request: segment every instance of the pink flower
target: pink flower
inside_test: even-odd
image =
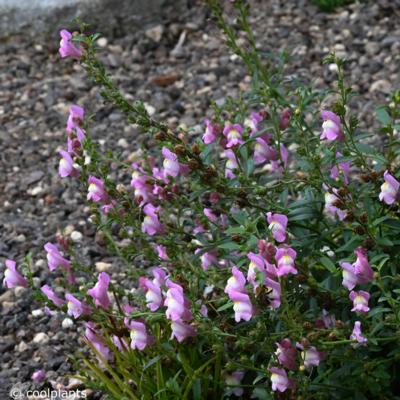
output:
[[[265,140],[261,138],[257,138],[256,141],[253,158],[256,165],[258,165],[270,160],[276,160],[278,156],[277,151],[272,148]]]
[[[289,158],[289,154],[287,149],[285,145],[282,142],[280,145],[280,153],[284,168],[287,168]]]
[[[356,321],[354,324],[354,327],[352,333],[350,337],[351,340],[356,340],[357,342],[362,344],[367,343],[368,340],[362,335],[361,328],[361,323],[360,321]]]
[[[180,171],[180,164],[178,160],[177,155],[169,150],[168,148],[164,147],[162,149],[162,153],[164,157],[163,167],[164,167],[165,176],[168,176],[177,177]]]
[[[290,274],[297,274],[298,272],[295,266],[295,259],[297,255],[296,251],[289,247],[290,248],[283,247],[285,248],[279,248],[276,253],[275,258],[277,262],[278,271],[277,272],[279,277]]]
[[[342,273],[343,278],[342,283],[342,285],[346,287],[348,290],[352,290],[356,285],[360,283],[358,278],[355,272],[354,266],[352,264],[345,262],[340,263],[340,265],[343,270]]]
[[[97,307],[101,307],[105,309],[108,309],[110,302],[107,292],[109,286],[110,280],[110,276],[105,272],[101,272],[98,277],[98,281],[95,286],[87,291],[87,294],[93,298]]]
[[[285,370],[280,368],[275,367],[271,367],[270,369],[269,367],[269,372],[271,372],[271,377],[270,377],[272,385],[272,390],[282,392],[286,391],[290,386],[291,388],[293,384],[290,379],[289,379]]]
[[[102,202],[106,203],[109,201],[109,197],[105,190],[103,180],[100,179],[93,176],[89,176],[88,181],[88,189],[87,200],[91,200],[95,202]]]
[[[63,58],[70,57],[78,59],[83,55],[82,50],[73,43],[71,42],[72,36],[72,34],[68,31],[64,29],[60,31],[60,34],[61,38],[59,51],[61,58]]]
[[[82,315],[86,315],[91,314],[91,310],[89,306],[88,306],[84,303],[80,301],[70,293],[65,294],[65,298],[67,301],[67,311],[68,315],[73,316],[75,319],[80,317]]]
[[[214,250],[212,251],[203,253],[200,257],[202,269],[205,270],[206,270],[212,265],[213,265],[217,266],[218,264],[217,252]],[[201,249],[198,249],[194,252],[197,253],[201,251]]]
[[[206,130],[203,136],[202,137],[203,142],[207,145],[214,142],[217,138],[218,134],[218,132],[216,128],[211,122],[209,119],[205,119],[204,124],[205,122],[206,128]]]
[[[46,285],[45,285],[41,287],[41,289],[42,293],[46,295],[49,300],[50,300],[58,307],[59,307],[66,303],[65,302],[63,299],[59,298],[51,288],[50,286]]]
[[[82,142],[85,138],[85,131],[81,128],[82,122],[83,124],[84,116],[85,112],[83,108],[77,105],[72,105],[70,108],[70,113],[67,121],[67,125],[66,130],[69,135],[69,137],[74,129],[76,130],[76,136],[79,142]]]
[[[99,353],[100,357],[96,354],[101,364],[102,362],[101,357],[106,360],[110,360],[112,357],[110,350],[105,343],[104,340],[101,335],[100,335],[96,332],[94,323],[90,321],[85,323],[86,328],[85,332],[85,336],[86,338],[96,350]]]
[[[164,304],[167,308],[166,313],[166,317],[173,321],[183,320],[190,321],[193,317],[191,312],[189,309],[190,303],[188,299],[184,296],[183,289],[181,286],[175,283],[170,280],[168,280],[166,284],[168,288],[165,299]]]
[[[275,353],[277,356],[279,363],[284,367],[291,370],[295,370],[297,367],[296,359],[297,355],[297,351],[295,347],[292,346],[291,342],[288,338],[284,338],[280,343],[276,343],[277,347],[277,351]]]
[[[242,136],[243,129],[241,125],[239,124],[228,124],[224,126],[223,133],[225,137],[226,137],[228,141],[226,145],[227,148],[230,148],[236,146],[236,145],[244,143]]]
[[[233,290],[231,290],[228,294],[230,298],[234,304],[233,309],[235,313],[235,321],[238,322],[242,319],[246,321],[249,321],[253,315],[253,309],[251,301],[248,294]]]
[[[46,374],[45,371],[41,370],[37,370],[32,374],[31,378],[35,383],[39,383],[43,382],[46,378]]]
[[[179,319],[171,322],[171,326],[172,332],[171,339],[175,338],[179,341],[177,342],[181,342],[184,340],[188,337],[195,337],[197,334],[195,327],[192,326],[183,322],[183,321]]]
[[[146,346],[154,343],[154,338],[148,335],[146,327],[144,323],[136,321],[131,321],[125,317],[124,322],[130,331],[131,343],[130,347],[133,349],[137,349],[141,351],[145,349]]]
[[[159,259],[160,258],[165,261],[169,260],[169,258],[167,254],[167,250],[165,246],[161,245],[157,245],[156,248]]]
[[[247,281],[252,284],[255,293],[261,279],[262,285],[265,280],[265,261],[260,255],[250,252],[246,255],[250,259],[250,263],[248,268]]]
[[[321,117],[324,121],[322,125],[323,131],[320,136],[321,141],[325,139],[331,141],[337,140],[340,141],[344,141],[344,136],[343,132],[341,128],[341,124],[340,117],[333,112],[329,111],[321,110]]]
[[[112,341],[113,343],[117,348],[120,352],[124,352],[124,351],[128,350],[129,346],[125,339],[115,335],[112,335]]]
[[[325,196],[325,209],[327,213],[333,216],[337,215],[340,221],[342,221],[346,216],[346,211],[340,209],[336,206],[334,205],[340,200],[337,194],[337,190],[338,189],[334,188],[332,189],[333,193],[326,191]],[[324,189],[327,190],[326,186]]]
[[[250,137],[254,136],[259,130],[259,125],[262,120],[263,120],[263,116],[259,113],[255,112],[251,112],[249,120],[246,120],[246,127],[247,125],[250,129]]]
[[[398,196],[399,186],[400,188],[400,183],[387,171],[386,170],[384,174],[384,178],[385,182],[381,185],[381,191],[379,195],[379,199],[389,205],[393,204],[396,200]]]
[[[289,108],[285,108],[282,112],[280,116],[279,127],[281,130],[285,130],[289,125],[290,120],[292,113],[290,109]]]
[[[69,153],[63,150],[62,150],[58,153],[60,154],[62,158],[60,159],[59,166],[59,174],[61,178],[63,178],[69,176],[77,176],[79,175],[79,171],[74,167],[74,163]]]
[[[204,208],[203,212],[204,214],[211,222],[216,223],[218,219],[218,217],[213,213],[212,209],[208,208]]]
[[[330,177],[333,179],[337,179],[339,175],[339,172],[342,172],[343,174],[344,183],[347,185],[349,184],[349,177],[351,161],[346,161],[345,162],[341,162],[336,165],[332,167]],[[339,158],[344,156],[339,152],[336,152],[336,158]]]
[[[234,291],[246,292],[245,283],[246,285],[246,279],[241,271],[235,266],[232,269],[232,276],[228,279],[227,284],[224,291],[226,293],[229,295],[229,292]]]
[[[242,371],[236,371],[231,374],[226,376],[225,378],[225,382],[228,387],[230,386],[234,388],[232,392],[235,396],[240,397],[242,396],[244,392],[243,388],[239,387],[242,380],[244,376],[244,372]]]
[[[361,290],[357,292],[355,291],[351,291],[349,297],[353,302],[353,307],[350,311],[356,312],[369,313],[367,312],[371,309],[368,307],[368,303],[370,296],[370,294],[365,291]]]
[[[152,236],[158,233],[164,233],[164,227],[160,222],[158,218],[158,212],[160,211],[160,207],[154,207],[150,202],[143,207],[143,211],[146,215],[143,221],[142,226],[142,232],[146,233]]]
[[[372,269],[369,264],[367,257],[367,251],[359,246],[355,251],[357,258],[354,264],[354,270],[360,284],[365,284],[373,280],[374,274]]]
[[[150,179],[147,175],[141,175],[136,170],[132,175],[131,186],[135,189],[134,192],[135,198],[141,199],[140,206],[150,202],[154,199],[153,190],[153,185],[148,183]]]
[[[46,243],[44,248],[47,253],[48,267],[50,271],[54,271],[58,266],[64,267],[67,271],[69,275],[68,277],[69,283],[74,283],[75,280],[72,274],[71,266],[71,262],[62,256],[57,246],[51,243]]]
[[[139,284],[142,288],[146,290],[146,294],[145,294],[147,306],[151,311],[156,311],[162,304],[163,300],[161,290],[159,285],[149,279],[144,277],[140,277],[139,280]]]
[[[267,277],[265,283],[266,288],[269,289],[268,296],[268,297],[270,301],[270,307],[274,309],[279,308],[281,304],[281,288],[280,283],[274,280]]]
[[[269,230],[271,231],[274,238],[277,242],[284,242],[286,239],[286,230],[288,222],[288,219],[286,215],[278,214],[274,214],[270,212],[267,213],[267,218],[269,225]]]
[[[12,260],[8,259],[5,262],[6,269],[4,273],[3,285],[8,288],[10,289],[19,286],[26,287],[28,286],[28,282],[16,269],[16,262]]]
[[[325,358],[325,354],[322,352],[317,351],[317,349],[313,346],[309,347],[305,351],[303,346],[298,344],[298,347],[304,350],[302,353],[302,356],[304,361],[304,365],[306,369],[310,369],[314,366],[318,366],[323,359]]]
[[[238,168],[238,164],[237,159],[235,153],[231,150],[227,150],[224,152],[224,156],[228,159],[225,165],[225,176],[229,179],[234,179],[237,177],[236,176],[233,172],[234,170]]]

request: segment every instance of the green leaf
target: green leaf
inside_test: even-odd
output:
[[[230,301],[229,302],[225,304],[217,309],[217,312],[220,312],[233,307],[233,303],[234,302]]]
[[[230,241],[231,242],[224,243],[218,246],[218,248],[222,249],[231,250],[239,250],[241,247],[238,243]]]
[[[377,108],[375,111],[377,118],[383,125],[390,125],[392,121],[391,117],[390,116],[384,107],[380,107],[382,108]]]
[[[329,272],[333,273],[337,272],[337,269],[335,265],[329,258],[324,256],[320,258],[320,261],[326,269],[328,269]]]

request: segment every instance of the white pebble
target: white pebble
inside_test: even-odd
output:
[[[63,329],[67,329],[71,328],[74,324],[73,320],[69,318],[65,318],[62,322],[62,327]]]
[[[76,242],[80,242],[82,240],[83,236],[81,232],[77,231],[73,231],[70,236],[72,240],[72,241]]]

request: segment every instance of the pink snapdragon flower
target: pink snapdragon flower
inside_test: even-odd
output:
[[[365,284],[373,280],[374,276],[374,272],[369,264],[367,257],[367,251],[359,246],[355,251],[357,258],[354,264],[354,270],[360,284]]]
[[[74,167],[74,163],[69,153],[63,150],[60,150],[59,153],[61,157],[59,164],[59,176],[62,178],[69,176],[70,176],[74,177],[79,175],[79,170]]]
[[[350,337],[351,340],[355,340],[359,343],[363,344],[367,343],[368,340],[364,337],[361,331],[361,323],[360,321],[356,321],[354,324],[354,327],[352,333]]]
[[[141,199],[140,204],[141,206],[154,200],[153,185],[149,183],[150,178],[146,175],[142,175],[136,171],[132,173],[132,178],[130,184],[134,189],[134,194],[136,199]]]
[[[355,291],[351,291],[349,295],[350,300],[353,301],[353,307],[350,311],[356,312],[369,313],[367,312],[371,309],[368,307],[368,303],[370,296],[370,294],[365,291],[361,290],[357,292]]]
[[[86,328],[85,331],[85,336],[87,340],[88,340],[97,351],[103,359],[108,360],[112,359],[112,355],[110,350],[105,343],[103,337],[95,330],[95,326],[93,322],[90,321],[85,323]],[[97,356],[98,357],[101,364],[102,364],[102,359]]]
[[[276,343],[277,347],[275,354],[277,357],[280,364],[284,367],[291,370],[295,370],[297,368],[297,364],[296,360],[297,356],[297,351],[288,338],[284,338],[280,343]]]
[[[385,182],[381,185],[381,191],[379,195],[379,199],[389,205],[393,204],[396,200],[398,197],[399,190],[400,186],[400,183],[387,171],[386,170],[384,174],[384,178]]]
[[[332,189],[333,193],[327,192],[327,188],[324,184],[323,188],[326,190],[325,197],[325,209],[327,213],[333,216],[337,215],[340,221],[342,221],[346,216],[346,211],[340,209],[333,204],[339,200],[340,200],[338,196],[337,195],[337,191],[339,191],[335,188]]]
[[[91,308],[87,305],[79,300],[71,294],[69,293],[68,293],[64,296],[67,301],[67,305],[68,309],[67,311],[68,315],[73,316],[75,319],[80,317],[82,315],[87,315],[92,313]]]
[[[93,298],[97,307],[101,307],[104,309],[108,309],[110,302],[107,292],[110,282],[110,276],[105,272],[101,272],[98,277],[98,281],[95,286],[87,291],[87,294]]]
[[[31,379],[36,383],[40,383],[46,380],[46,372],[43,370],[37,370],[32,374]]]
[[[342,281],[342,285],[346,287],[348,290],[352,290],[356,285],[360,283],[358,278],[355,272],[354,266],[351,264],[347,262],[341,262],[340,265],[343,271],[342,272],[343,279]]]
[[[169,150],[166,146],[162,148],[162,153],[164,157],[163,165],[164,169],[165,176],[171,176],[175,178],[177,177],[180,171],[180,163],[179,163],[177,155]]]
[[[229,294],[230,291],[239,291],[246,292],[245,283],[246,285],[246,279],[242,272],[235,266],[232,269],[232,276],[228,279],[227,284],[224,291],[225,293]]]
[[[16,266],[16,262],[12,260],[8,259],[5,262],[6,269],[4,273],[3,285],[9,289],[19,286],[26,287],[28,286],[28,282],[26,278],[25,278],[17,271]]]
[[[272,390],[275,391],[283,392],[287,390],[289,388],[293,387],[293,382],[289,379],[285,370],[280,368],[274,367],[269,368],[269,370],[271,374],[271,377],[270,377],[272,385]]]
[[[268,292],[268,296],[270,303],[270,307],[274,309],[279,308],[281,304],[281,287],[279,282],[267,277],[265,283],[266,288],[270,290],[269,294]]]
[[[336,165],[333,166],[331,170],[330,177],[333,179],[337,179],[339,175],[340,172],[342,172],[343,176],[344,183],[347,185],[349,184],[349,178],[351,161],[344,161],[344,162],[340,162]],[[340,152],[336,152],[336,158],[339,158],[344,156]]]
[[[145,349],[145,347],[154,343],[154,338],[147,333],[146,325],[144,323],[137,321],[131,321],[125,316],[124,323],[130,331],[131,342],[130,347],[133,349],[137,349],[141,351]]]
[[[182,342],[184,340],[188,337],[195,337],[197,334],[196,328],[193,326],[186,323],[181,320],[171,321],[171,331],[172,329],[171,339],[176,338],[178,342]]]
[[[214,142],[217,139],[218,135],[218,131],[217,127],[212,124],[212,123],[209,119],[205,119],[204,124],[205,122],[206,128],[204,135],[202,137],[203,142],[207,145]]]
[[[65,304],[65,301],[57,296],[51,287],[47,285],[45,285],[41,287],[41,289],[42,293],[46,295],[49,300],[50,300],[58,307],[63,306],[61,305]]]
[[[295,259],[297,255],[296,251],[289,247],[278,248],[275,258],[277,263],[278,272],[277,273],[279,277],[290,274],[297,274],[298,272],[295,266]]]
[[[201,266],[203,270],[207,270],[211,265],[217,266],[218,264],[218,255],[217,251],[213,250],[208,252],[203,253],[200,257],[201,262]],[[196,249],[195,254],[201,251],[201,249]]]
[[[62,256],[57,246],[49,242],[44,245],[44,248],[47,253],[47,255],[48,267],[50,271],[54,271],[58,266],[61,266],[65,268],[69,271],[71,270],[71,262]]]
[[[166,261],[170,260],[169,259],[167,252],[167,250],[165,246],[161,245],[156,245],[156,249],[158,257],[163,260]]]
[[[237,159],[235,153],[231,150],[227,150],[224,152],[224,156],[228,159],[225,165],[225,176],[229,179],[236,179],[236,175],[232,172],[239,167]]]
[[[188,321],[192,320],[193,316],[189,308],[190,304],[189,300],[185,296],[183,292],[183,288],[178,284],[175,283],[170,280],[167,280],[166,285],[168,288],[165,299],[164,304],[167,308],[166,313],[167,318],[173,321],[183,320]]]
[[[263,284],[265,280],[265,261],[262,257],[261,255],[256,254],[250,251],[247,255],[250,261],[248,269],[247,280],[248,282],[252,284],[255,294],[260,282],[257,282],[257,276],[261,275],[262,281]]]
[[[142,225],[142,232],[146,233],[152,236],[159,233],[160,234],[164,232],[164,226],[160,222],[158,218],[158,214],[160,210],[160,207],[156,207],[149,203],[143,207],[143,211],[146,215],[144,218]]]
[[[72,37],[72,34],[68,31],[64,29],[60,31],[61,42],[60,40],[60,44],[59,53],[62,59],[63,58],[69,57],[79,59],[83,54],[82,50],[76,45],[71,41]]]
[[[277,151],[270,146],[265,140],[261,138],[257,138],[256,143],[254,148],[254,152],[253,159],[255,163],[255,165],[258,165],[271,160],[277,160],[278,156]]]
[[[291,110],[289,108],[285,108],[282,112],[280,116],[279,127],[281,130],[285,130],[289,125],[292,114]]]
[[[75,129],[76,133],[76,137],[79,142],[82,142],[85,138],[85,132],[82,128],[81,126],[83,122],[85,113],[84,108],[81,107],[77,105],[72,105],[70,108],[69,112],[69,117],[68,117],[66,130],[69,136],[70,137],[74,129]]]
[[[243,139],[242,138],[243,129],[241,125],[239,124],[226,124],[223,130],[223,133],[227,140],[226,148],[230,148],[236,146],[236,145],[244,143]]]
[[[244,376],[244,372],[242,371],[236,371],[231,374],[226,376],[225,378],[225,382],[228,387],[230,386],[234,388],[233,389],[232,392],[235,396],[240,397],[244,394],[244,389],[240,387],[238,387],[240,384]]]
[[[116,335],[112,335],[112,337],[111,338],[113,343],[120,352],[123,352],[129,349],[129,346],[125,339]]]
[[[245,121],[245,125],[250,128],[250,137],[253,137],[259,130],[259,125],[262,120],[263,120],[263,116],[259,113],[255,112],[251,112],[250,117],[249,119]]]
[[[303,350],[301,354],[302,356],[305,368],[308,369],[312,368],[314,366],[318,366],[320,363],[325,357],[325,353],[321,352],[320,352],[313,346],[309,347],[305,349],[304,346],[299,343],[297,343],[297,347],[302,350]]]
[[[280,214],[274,214],[268,211],[267,216],[267,220],[269,224],[269,225],[268,229],[271,231],[274,238],[277,242],[284,242],[286,239],[286,231],[288,222],[288,218],[286,215]]]
[[[218,218],[212,210],[213,209],[208,208],[204,208],[203,212],[204,214],[211,222],[216,223],[218,220]]]
[[[340,117],[334,113],[330,111],[322,110],[321,113],[321,117],[324,121],[322,125],[323,130],[320,136],[321,141],[325,139],[331,141],[337,140],[341,142],[344,141],[344,136],[343,132],[341,128],[341,124]]]
[[[142,288],[146,290],[146,294],[145,294],[147,306],[151,311],[155,311],[162,305],[163,299],[161,290],[160,285],[149,279],[144,277],[139,277],[139,284]]]
[[[93,176],[89,176],[88,181],[88,189],[87,200],[91,200],[95,202],[101,202],[108,203],[109,199],[109,197],[105,189],[104,185],[104,181],[100,179]]]

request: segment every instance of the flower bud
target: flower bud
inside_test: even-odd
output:
[[[166,139],[166,134],[163,132],[162,131],[158,132],[155,136],[155,139],[159,141],[162,141]]]
[[[175,145],[174,149],[175,153],[182,156],[183,155],[186,153],[185,147],[183,145],[179,144],[177,145]]]

